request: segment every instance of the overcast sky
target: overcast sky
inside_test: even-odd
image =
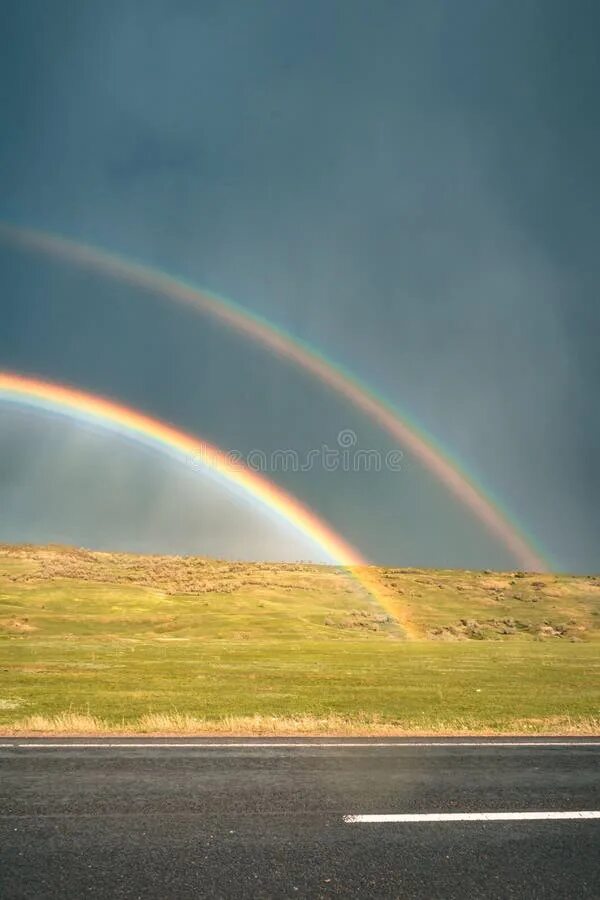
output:
[[[469,0],[248,2],[22,0],[5,8],[0,36],[0,218],[92,243],[185,277],[260,313],[345,366],[421,424],[510,510],[515,520],[540,543],[558,569],[598,570],[600,507],[598,389],[600,385],[598,275],[600,16],[595,3]],[[314,379],[215,323],[107,278],[0,245],[0,367],[69,383],[110,396],[198,433],[225,449],[241,451],[334,446],[340,429],[353,429],[361,448],[388,451],[390,438]],[[184,470],[108,435],[96,435],[0,406],[0,540],[63,540],[100,546],[274,558],[318,556],[315,549],[218,490],[197,471]],[[271,477],[314,508],[371,559],[394,564],[509,566],[512,558],[407,454],[399,473],[275,472]]]

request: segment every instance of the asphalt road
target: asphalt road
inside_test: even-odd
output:
[[[383,898],[600,898],[600,818],[423,821],[346,821],[345,816],[396,815],[600,811],[600,741],[507,742],[491,741],[280,741],[236,742],[136,740],[90,741],[0,741],[0,897],[5,898],[248,898],[348,897]]]

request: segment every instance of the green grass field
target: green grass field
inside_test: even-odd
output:
[[[382,609],[347,573],[325,566],[233,563],[201,559],[126,556],[58,548],[0,547],[0,727],[4,733],[62,732],[393,733],[563,732],[596,734],[600,729],[600,578],[507,573],[378,569],[386,609]]]

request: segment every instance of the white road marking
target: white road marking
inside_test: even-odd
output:
[[[412,823],[445,822],[494,821],[535,820],[563,820],[600,819],[600,811],[551,811],[547,812],[500,812],[478,813],[443,813],[409,814],[355,815],[348,815],[343,817],[345,823],[349,824],[374,823]]]
[[[518,741],[502,740],[480,741],[418,741],[335,741],[214,741],[163,741],[159,739],[152,741],[47,741],[42,738],[34,741],[19,741],[0,743],[0,749],[16,748],[21,749],[172,749],[297,749],[308,748],[315,749],[350,748],[354,749],[395,748],[544,748],[600,747],[600,740],[530,740]]]

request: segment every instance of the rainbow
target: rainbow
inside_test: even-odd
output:
[[[200,289],[168,274],[96,248],[41,231],[0,224],[0,238],[17,246],[32,249],[111,276],[129,284],[149,290],[212,316],[270,349],[275,353],[311,373],[324,384],[344,397],[385,431],[405,450],[409,451],[465,507],[484,525],[490,534],[507,548],[521,567],[532,571],[543,571],[549,568],[549,564],[532,540],[524,534],[496,499],[463,470],[460,464],[429,435],[386,400],[341,366],[328,359],[312,346],[288,334],[262,317],[246,310],[241,306]]]
[[[188,463],[193,460],[195,466],[199,463],[226,483],[240,490],[266,510],[277,515],[288,525],[317,545],[331,561],[344,570],[381,607],[399,620],[398,604],[379,577],[376,568],[368,564],[359,552],[345,541],[322,520],[295,498],[259,474],[247,468],[215,446],[170,425],[107,399],[63,385],[43,381],[11,372],[0,371],[0,401],[26,406],[79,420],[83,419],[94,424],[150,445]],[[409,624],[402,623],[407,636],[413,635]]]
[[[299,532],[319,546],[332,561],[346,567],[365,565],[365,561],[358,552],[343,540],[324,522],[296,499],[262,476],[230,458],[226,453],[210,443],[181,431],[170,425],[107,399],[65,386],[35,379],[4,371],[0,373],[0,400],[16,403],[74,418],[83,418],[96,424],[148,443],[188,461],[198,462],[233,486],[240,489],[268,510],[275,513]]]

